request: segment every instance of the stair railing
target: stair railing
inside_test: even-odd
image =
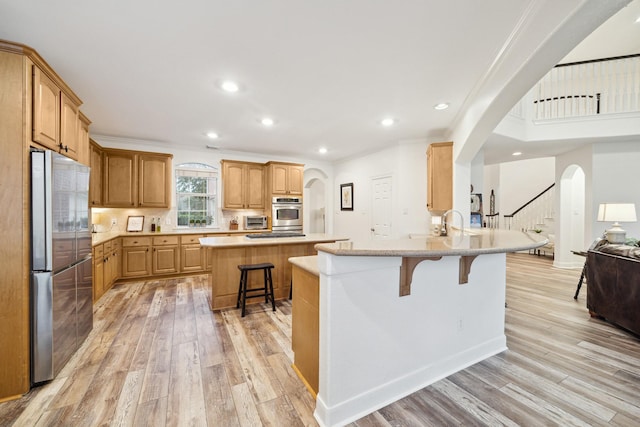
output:
[[[504,215],[505,229],[525,231],[537,229],[540,224],[544,224],[546,218],[554,218],[555,182],[540,193],[524,204],[509,215]]]

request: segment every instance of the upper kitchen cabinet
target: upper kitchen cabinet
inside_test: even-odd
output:
[[[79,112],[79,122],[78,143],[78,147],[77,160],[81,163],[87,166],[91,166],[91,158],[89,136],[89,128],[91,121],[81,112]]]
[[[137,156],[135,152],[123,150],[105,149],[103,151],[103,206],[108,207],[137,207]]]
[[[81,101],[74,93],[67,89],[65,84],[51,71],[32,64],[32,141],[50,149],[55,150],[72,159],[78,159],[78,151],[86,148],[80,146],[79,134],[80,124],[80,115],[79,108]]]
[[[252,209],[261,210],[265,208],[264,189],[264,165],[259,163],[246,162],[229,160],[222,160],[223,208],[226,209]]]
[[[268,162],[266,166],[267,170],[269,188],[268,191],[269,195],[296,195],[301,196],[303,193],[303,179],[304,165],[300,164],[277,162]]]
[[[453,208],[453,142],[431,143],[427,150],[427,207],[429,211],[445,211]]]
[[[58,86],[44,73],[37,66],[33,65],[33,112],[32,119],[33,135],[32,137],[33,141],[53,150],[58,150],[60,141],[60,108],[61,92]]]
[[[171,183],[171,156],[162,154],[142,153],[138,153],[138,207],[155,207],[168,208],[170,205]]]
[[[102,206],[102,191],[103,173],[102,175],[103,167],[103,149],[94,141],[90,139],[89,146],[90,168],[90,183],[89,192],[90,206],[95,207]]]
[[[168,154],[151,153],[116,149],[102,148],[103,165],[102,206],[107,207],[153,207],[168,208],[170,204],[171,174],[171,162],[172,156]]]

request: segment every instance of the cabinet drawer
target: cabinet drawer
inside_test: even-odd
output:
[[[154,246],[165,245],[178,245],[179,240],[179,236],[156,236],[158,237],[153,237],[153,244]]]
[[[122,240],[122,246],[127,247],[143,246],[147,246],[151,245],[152,239],[151,237],[144,237],[140,236],[142,237],[124,237]]]
[[[93,247],[93,258],[95,259],[102,258],[104,255],[104,248],[102,244],[101,244]]]
[[[111,241],[111,249],[113,252],[121,250],[122,246],[122,242],[120,238],[118,238]]]
[[[103,244],[104,249],[104,253],[110,253],[112,249],[112,241],[108,241]]]
[[[205,236],[203,235],[182,235],[181,238],[181,244],[199,244],[199,239]]]

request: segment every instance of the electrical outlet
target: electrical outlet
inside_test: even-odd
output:
[[[111,221],[111,225],[113,226],[117,225],[117,220],[116,218],[112,218]]]
[[[171,220],[169,216],[166,216],[165,219],[165,224],[167,225],[171,225]]]

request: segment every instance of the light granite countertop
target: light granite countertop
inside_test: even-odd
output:
[[[479,255],[484,254],[514,252],[532,249],[545,245],[548,241],[545,237],[517,231],[488,229],[463,230],[451,230],[448,236],[429,236],[425,235],[403,239],[350,241],[330,243],[322,243],[315,246],[317,250],[339,256],[400,256],[411,257],[430,256]]]
[[[232,236],[210,237],[199,238],[202,246],[218,248],[236,247],[265,246],[281,245],[307,243],[322,243],[347,240],[346,237],[320,233],[309,233],[304,236],[296,237],[280,237],[258,238],[249,238],[245,236]]]
[[[319,276],[318,259],[317,255],[309,255],[311,256],[291,257],[287,260],[292,264],[314,275]]]

